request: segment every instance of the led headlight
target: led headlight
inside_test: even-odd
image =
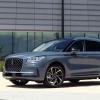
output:
[[[40,61],[46,57],[44,56],[37,56],[35,57],[29,57],[27,60],[28,63],[35,63],[39,61]]]

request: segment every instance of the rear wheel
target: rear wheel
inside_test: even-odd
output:
[[[17,85],[21,86],[27,84],[29,82],[26,80],[9,80],[15,85]]]
[[[60,65],[56,64],[55,64],[53,65],[52,65],[48,68],[45,76],[44,85],[48,86],[49,87],[58,87],[62,85],[64,80],[64,71]]]

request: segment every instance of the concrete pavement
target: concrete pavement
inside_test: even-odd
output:
[[[93,98],[97,97],[95,96],[99,97],[95,99],[96,100],[100,100],[100,81],[99,79],[93,80],[82,81],[77,85],[73,85],[67,82],[65,82],[63,86],[60,88],[45,88],[42,84],[38,84],[34,82],[30,82],[25,86],[19,87],[14,85],[7,80],[2,77],[2,73],[0,73],[0,100],[2,99],[3,100],[19,100],[17,99],[22,100],[43,100],[41,99],[46,100],[44,99],[49,100],[54,99],[54,98],[58,100],[65,100],[67,98],[77,100],[79,100],[78,97],[80,98],[82,96],[84,97],[80,99],[83,100],[85,100],[85,97],[88,96],[87,100],[89,100],[89,96],[91,99],[92,100],[94,100]],[[77,98],[75,99],[75,96]]]

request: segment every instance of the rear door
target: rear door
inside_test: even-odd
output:
[[[85,48],[86,46],[84,54],[86,58],[87,62],[86,64],[88,73],[90,75],[96,75],[100,74],[100,42],[99,41],[87,40],[85,42]]]

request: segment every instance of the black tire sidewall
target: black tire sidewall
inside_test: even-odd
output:
[[[28,81],[26,80],[21,80],[21,82],[19,82],[16,80],[10,80],[10,82],[11,82],[15,85],[23,86],[24,85],[28,83]]]

